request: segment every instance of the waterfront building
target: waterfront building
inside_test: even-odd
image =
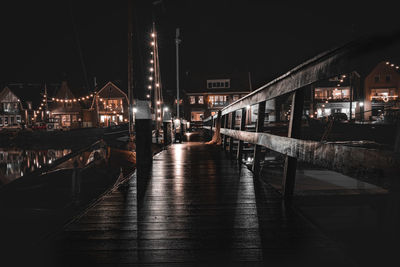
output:
[[[231,103],[239,99],[251,91],[251,83],[249,79],[249,75],[246,73],[236,73],[232,74],[211,74],[187,75],[186,78],[184,92],[184,107],[185,119],[189,121],[193,124],[200,123],[203,119],[215,114],[221,109]]]
[[[335,113],[339,113],[346,114],[347,118],[355,119],[359,113],[360,99],[361,98],[360,89],[360,76],[356,71],[348,74],[343,74],[339,76],[333,77],[327,80],[318,82],[318,83],[312,85],[311,101],[310,106],[310,111],[306,110],[307,115],[311,117],[320,118],[329,116]]]
[[[23,107],[21,100],[16,94],[11,91],[9,87],[5,87],[0,93],[0,127],[10,127],[19,126],[26,123],[27,118],[27,111]]]
[[[366,77],[364,83],[364,116],[364,120],[379,120],[383,119],[384,114],[392,110],[399,110],[400,108],[399,92],[400,88],[400,81],[399,66],[387,61],[382,61],[374,67],[370,73]]]
[[[129,110],[128,98],[125,92],[124,92],[113,83],[109,82],[101,88],[96,94],[93,100],[91,109],[96,110],[97,116],[98,126],[106,126],[117,125],[123,123],[127,123],[129,116],[128,112]]]
[[[66,128],[77,128],[82,127],[82,107],[80,103],[70,90],[66,81],[63,81],[58,91],[56,92],[55,97],[52,98],[52,102],[49,106],[49,114],[51,119],[56,119],[59,123],[61,127]]]

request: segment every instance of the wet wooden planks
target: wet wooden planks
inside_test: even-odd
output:
[[[142,205],[136,205],[136,188],[135,179],[131,179],[128,190],[116,191],[107,196],[84,216],[66,229],[52,241],[55,255],[53,264],[64,265],[93,264],[99,265],[188,266],[229,264],[236,266],[264,266],[269,263],[275,266],[339,266],[351,265],[334,243],[325,237],[311,225],[295,213],[282,207],[280,196],[269,186],[254,180],[251,172],[228,158],[218,147],[196,143],[174,144],[154,158],[153,169]]]

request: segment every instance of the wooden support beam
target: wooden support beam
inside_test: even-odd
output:
[[[210,127],[211,134],[211,139],[213,135],[213,130],[214,124],[213,126],[214,122],[214,118],[212,116],[211,119],[211,129]]]
[[[397,122],[396,132],[395,143],[394,152],[399,153],[400,153],[400,122]]]
[[[265,101],[258,103],[258,110],[256,130],[257,133],[263,132],[264,128],[265,109],[266,103]],[[252,169],[254,173],[254,174],[258,175],[258,174],[260,170],[260,159],[262,158],[261,151],[261,146],[257,145],[255,145],[254,149],[253,164]]]
[[[230,129],[234,129],[235,128],[236,112],[237,111],[235,111],[231,113],[231,116]],[[229,152],[232,157],[233,154],[233,148],[234,138],[232,137],[230,137],[229,144]]]
[[[240,162],[242,162],[243,152],[243,143],[245,143],[241,140],[239,140],[237,151],[237,160]],[[241,111],[241,118],[240,131],[244,131],[245,130],[246,114],[246,108],[242,108]]]
[[[292,99],[290,119],[288,133],[288,138],[300,138],[301,132],[301,120],[303,111],[304,99],[304,88],[302,88],[293,93]],[[290,203],[293,195],[295,183],[296,172],[297,162],[297,158],[289,156],[286,156],[284,168],[283,182],[282,186],[283,196],[286,203]]]
[[[229,118],[229,114],[225,114],[227,115],[224,115],[224,127],[222,128],[227,128]],[[223,150],[225,150],[227,145],[227,135],[224,135],[223,138]]]

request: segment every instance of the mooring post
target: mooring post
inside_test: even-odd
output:
[[[288,131],[288,138],[300,138],[301,132],[301,122],[303,110],[304,100],[304,88],[301,88],[293,93],[291,109],[290,119]],[[297,164],[297,159],[286,155],[284,168],[282,190],[283,188],[283,197],[286,204],[290,204],[292,199],[294,190]]]
[[[265,111],[266,103],[265,101],[258,103],[258,111],[256,128],[256,132],[259,133],[263,132],[264,128]],[[257,145],[255,145],[254,149],[253,164],[252,169],[254,174],[258,176],[260,169],[260,161],[262,157],[261,150],[261,146]]]
[[[234,130],[235,126],[236,116],[236,111],[235,111],[231,113],[231,122],[230,129]],[[234,138],[232,137],[230,137],[229,146],[229,152],[231,156],[233,156],[233,152]]]
[[[79,197],[81,189],[80,171],[78,167],[79,165],[76,159],[73,163],[72,179],[71,184],[71,193],[72,203],[75,205],[79,204]]]
[[[136,140],[136,157],[137,179],[137,195],[138,201],[142,200],[146,190],[148,181],[150,178],[150,172],[152,164],[152,129],[151,114],[149,104],[149,102],[144,100],[136,100],[135,128]]]
[[[164,149],[169,145],[172,143],[172,133],[171,135],[172,127],[172,117],[170,112],[165,110],[164,109],[163,118],[163,133],[164,145]]]
[[[237,158],[238,162],[242,163],[243,151],[243,143],[245,143],[241,140],[239,140],[237,151]],[[241,116],[240,131],[244,131],[245,130],[246,114],[246,108],[242,108],[241,111]]]

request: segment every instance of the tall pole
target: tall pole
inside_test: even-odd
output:
[[[179,44],[181,40],[179,38],[180,33],[179,28],[176,28],[176,40],[175,38],[176,44],[176,74],[177,92],[177,118],[179,119],[179,83]]]
[[[133,91],[133,50],[132,52],[133,46],[133,13],[132,15],[133,9],[133,5],[132,0],[128,0],[128,104],[129,108],[128,113],[128,119],[129,135],[133,135],[133,120],[132,111],[133,113],[132,107],[133,107],[132,103],[133,99],[132,95]]]

